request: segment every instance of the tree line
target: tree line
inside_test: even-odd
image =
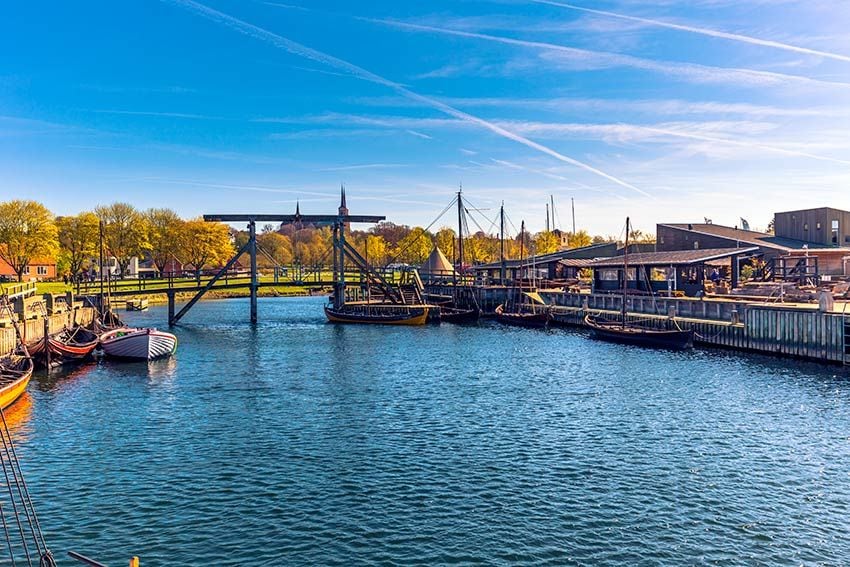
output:
[[[115,258],[120,276],[125,276],[133,257],[149,259],[159,273],[165,273],[171,261],[175,261],[184,269],[200,270],[224,265],[248,239],[248,231],[237,231],[222,223],[205,222],[202,218],[183,219],[173,210],[166,208],[137,209],[130,204],[118,202],[74,215],[56,217],[42,204],[35,201],[15,200],[0,203],[0,258],[10,265],[20,280],[27,266],[34,260],[42,258],[55,259],[58,275],[73,277],[96,268],[102,230],[105,256]],[[432,233],[426,229],[384,221],[365,231],[356,230],[349,233],[346,238],[371,265],[382,266],[392,263],[423,264],[435,246],[439,247],[454,264],[458,261],[458,238],[454,229],[445,226]],[[330,228],[289,224],[284,226],[265,225],[258,235],[258,265],[263,268],[286,265],[320,266],[332,263]],[[616,240],[612,237],[592,236],[585,230],[566,234],[566,242],[562,242],[562,233],[543,231],[533,234],[527,231],[504,241],[504,252],[507,260],[554,252],[563,247],[574,248]],[[499,261],[502,248],[499,236],[479,231],[463,238],[464,265]],[[652,235],[630,234],[633,241],[652,242]]]

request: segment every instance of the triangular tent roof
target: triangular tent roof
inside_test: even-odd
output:
[[[445,276],[455,276],[455,271],[452,265],[441,250],[435,246],[425,263],[423,263],[419,270],[421,274],[425,274]]]

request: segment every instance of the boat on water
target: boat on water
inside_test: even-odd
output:
[[[645,327],[630,323],[625,324],[621,321],[604,320],[589,315],[585,316],[585,323],[591,330],[592,336],[598,339],[621,343],[675,349],[688,349],[693,347],[693,330],[668,330]]]
[[[627,216],[625,233],[626,235],[623,259],[622,284],[622,302],[620,316],[620,320],[607,320],[589,315],[585,316],[584,322],[590,328],[592,337],[600,340],[644,346],[677,349],[688,349],[693,347],[694,330],[672,329],[659,329],[642,325],[627,319],[628,257],[629,238],[630,228],[630,220]]]
[[[5,409],[14,403],[23,393],[26,389],[31,378],[34,366],[32,359],[27,357],[12,355],[0,359],[0,408]]]
[[[136,328],[124,327],[108,331],[100,336],[100,345],[107,356],[115,358],[139,360],[151,360],[171,356],[177,349],[177,337],[172,334],[152,328]]]
[[[495,310],[496,318],[500,323],[516,326],[535,328],[546,328],[549,324],[551,320],[551,315],[548,309],[544,309],[534,306],[529,306],[527,309],[521,308],[509,311],[503,305],[499,305]]]
[[[324,309],[326,316],[331,323],[354,323],[416,326],[426,324],[430,305],[376,304],[369,304],[347,303],[338,308],[327,304]]]
[[[469,324],[478,322],[480,315],[480,309],[476,308],[471,308],[467,309],[445,306],[440,306],[440,322],[446,322],[456,324]]]
[[[64,329],[58,333],[47,336],[34,345],[29,347],[30,355],[46,366],[58,366],[63,364],[80,362],[91,357],[99,342],[99,338],[97,334],[81,326],[70,329]]]

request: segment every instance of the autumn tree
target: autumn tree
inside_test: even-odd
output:
[[[591,237],[587,231],[582,229],[574,233],[571,233],[568,238],[568,244],[569,248],[579,248],[589,246],[594,243],[594,239]]]
[[[20,282],[26,268],[32,260],[38,257],[54,257],[58,252],[56,224],[52,213],[39,202],[26,200],[14,200],[0,203],[0,258],[12,267]]]
[[[454,229],[447,227],[442,227],[436,232],[434,239],[435,245],[447,256],[451,259],[456,255],[456,239],[457,235]]]
[[[558,237],[552,231],[541,231],[535,235],[533,241],[536,254],[549,254],[558,250],[560,242]]]
[[[103,224],[105,246],[111,256],[115,257],[118,264],[120,277],[124,277],[132,257],[142,255],[149,247],[147,236],[146,217],[129,204],[120,202],[106,206],[96,207],[95,213]]]
[[[145,227],[147,232],[146,236],[152,261],[160,273],[164,272],[167,264],[175,255],[178,249],[180,234],[183,222],[174,210],[163,208],[152,208],[144,213],[146,220]]]
[[[206,266],[226,263],[232,256],[233,250],[227,225],[220,223],[206,222],[202,219],[195,219],[184,222],[180,231],[179,248],[179,256],[184,264],[190,264],[195,269],[196,275],[200,279],[201,272]]]
[[[433,242],[430,234],[420,227],[414,227],[410,233],[399,241],[394,252],[395,258],[399,261],[416,265],[424,263],[427,259],[433,247]]]
[[[293,255],[292,244],[289,238],[277,232],[265,232],[257,236],[257,241],[258,247],[261,251],[258,256],[260,264],[267,267],[278,266],[291,263],[293,259]]]
[[[84,212],[74,216],[64,216],[56,219],[60,249],[59,254],[71,275],[75,276],[84,270],[87,262],[98,254],[99,248],[99,219],[93,212]]]

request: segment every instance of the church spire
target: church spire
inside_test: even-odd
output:
[[[345,188],[344,184],[341,184],[341,200],[340,209],[346,209],[347,211],[346,201],[346,197]]]
[[[296,208],[295,215],[296,217],[300,217],[300,202],[298,201],[296,201]]]

